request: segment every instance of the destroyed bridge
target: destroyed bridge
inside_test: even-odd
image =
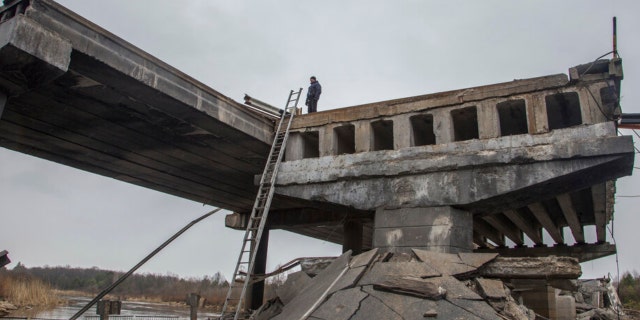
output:
[[[634,157],[633,138],[617,134],[622,63],[616,58],[570,68],[568,73],[379,102],[297,116],[293,122],[284,159],[280,167],[263,244],[268,238],[268,229],[281,229],[339,244],[356,254],[375,247],[396,253],[417,249],[446,253],[491,252],[506,256],[572,256],[583,262],[615,253],[615,245],[607,243],[606,228],[614,212],[615,179],[632,173]],[[232,100],[50,0],[14,1],[0,13],[0,145],[6,148],[173,195],[233,211],[225,221],[229,227],[244,230],[279,117]],[[585,226],[595,229],[595,239],[588,239]],[[266,244],[261,250],[266,258]]]

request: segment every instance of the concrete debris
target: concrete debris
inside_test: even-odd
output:
[[[566,294],[575,301],[575,309],[577,313],[577,319],[618,319],[618,316],[624,316],[623,307],[613,286],[612,287],[611,279],[605,278],[599,279],[582,279],[577,281],[578,290],[573,292],[567,292]]]
[[[534,320],[534,312],[517,303],[502,280],[479,277],[479,270],[488,263],[497,260],[495,254],[445,254],[414,249],[413,254],[401,253],[391,254],[374,249],[352,258],[350,251],[336,259],[322,271],[312,278],[301,272],[290,275],[284,286],[277,291],[278,297],[253,313],[253,319],[313,319],[317,320],[342,319],[413,319],[434,318],[459,319],[501,319]],[[460,274],[460,280],[454,276]]]
[[[331,264],[335,258],[328,258],[307,258],[303,259],[300,263],[301,270],[311,277],[315,276]]]
[[[442,287],[437,285],[432,282],[420,278],[406,277],[391,277],[380,283],[374,284],[373,287],[376,290],[387,291],[400,294],[405,294],[421,298],[433,300],[439,300],[445,298],[446,294],[446,290]]]
[[[325,269],[316,276],[308,281],[306,285],[295,290],[295,295],[289,303],[285,304],[281,313],[271,319],[285,320],[286,319],[299,319],[308,317],[312,311],[314,311],[319,303],[325,301],[327,293],[344,274],[348,269],[348,264],[351,259],[351,251],[348,251],[335,260]]]
[[[550,257],[539,257],[535,258],[525,257],[498,257],[494,260],[478,269],[479,274],[485,277],[497,278],[506,279],[504,278],[517,279],[577,279],[582,274],[580,265],[576,258],[566,257],[548,256]]]
[[[307,285],[311,278],[305,272],[300,271],[288,275],[287,279],[283,285],[277,288],[276,293],[280,300],[285,304],[289,303],[296,295],[299,289],[299,288],[303,288]]]
[[[276,316],[281,313],[284,305],[282,301],[277,297],[268,301],[255,311],[255,316],[251,320],[267,320],[272,318]]]

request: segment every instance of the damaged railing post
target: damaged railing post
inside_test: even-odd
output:
[[[217,212],[221,210],[221,208],[216,208],[218,209],[213,210],[188,224],[148,255],[141,261],[107,288],[101,292],[92,300],[84,307],[71,317],[70,320],[74,320],[78,318],[98,301],[108,294],[112,290],[121,283],[140,267],[154,256],[163,249],[174,240],[191,227],[202,220]]]

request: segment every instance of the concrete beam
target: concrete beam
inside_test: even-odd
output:
[[[497,248],[479,248],[474,250],[474,252],[485,253],[497,253],[501,256],[506,257],[546,257],[551,255],[573,257],[577,259],[581,262],[589,261],[612,255],[616,253],[616,246],[608,243],[603,243],[601,244],[584,244],[569,246],[559,246],[549,247],[543,246],[539,247]]]
[[[3,66],[11,66],[0,68],[0,90],[9,95],[17,95],[28,90],[38,87],[55,79],[67,72],[70,63],[72,48],[71,43],[45,28],[32,20],[21,15],[15,17],[0,24],[0,60]]]
[[[578,215],[575,209],[571,199],[570,195],[565,193],[558,196],[556,198],[561,208],[565,218],[571,230],[575,240],[579,243],[584,243],[585,241],[584,233],[583,228],[579,220]]]
[[[520,246],[524,245],[524,240],[523,235],[521,230],[509,220],[499,214],[493,214],[491,215],[487,215],[482,218],[491,225],[505,235],[517,245]]]
[[[534,191],[550,196],[588,187],[598,180],[586,180],[582,177],[588,174],[603,181],[630,174],[633,162],[634,151],[631,137],[608,136],[616,130],[611,122],[593,125],[556,130],[550,133],[538,135],[520,135],[487,140],[475,140],[450,144],[409,148],[391,151],[383,151],[316,158],[282,163],[277,180],[276,193],[297,198],[330,202],[364,210],[386,207],[390,208],[411,206],[422,207],[454,205],[468,205],[470,210],[476,212],[482,210],[491,213],[521,207],[536,200],[539,196]],[[505,205],[505,200],[522,202]],[[482,201],[482,207],[474,206]]]
[[[580,277],[582,273],[578,259],[570,257],[548,256],[550,257],[508,257],[498,256],[493,260],[483,265],[478,271],[479,275],[490,278],[511,279],[576,279]]]
[[[504,235],[497,230],[492,226],[482,219],[480,217],[476,216],[473,221],[473,225],[474,229],[478,232],[480,236],[484,237],[490,240],[494,243],[499,247],[505,247],[506,244],[504,239]]]
[[[564,237],[562,231],[558,226],[551,218],[546,209],[542,204],[538,202],[529,205],[528,207],[536,218],[540,223],[547,231],[554,241],[558,244],[564,244]]]
[[[543,245],[542,231],[540,227],[537,227],[538,224],[524,216],[520,213],[513,210],[505,210],[504,215],[509,219],[520,229],[537,245]]]
[[[592,195],[594,212],[596,232],[596,235],[598,243],[604,243],[606,240],[606,226],[610,217],[607,216],[606,203],[607,189],[605,183],[601,183],[592,187]]]
[[[373,221],[373,213],[366,211],[341,209],[333,206],[331,209],[324,210],[311,208],[306,208],[286,210],[274,210],[269,212],[268,221],[269,228],[274,229],[302,228],[323,225],[341,225],[345,220],[368,221]],[[249,213],[233,213],[225,216],[225,225],[230,228],[240,230],[246,229],[246,224],[248,219]]]

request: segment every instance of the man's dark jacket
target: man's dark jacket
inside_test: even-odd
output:
[[[316,81],[310,85],[308,90],[307,97],[307,101],[318,101],[321,93],[321,87],[320,82]]]

